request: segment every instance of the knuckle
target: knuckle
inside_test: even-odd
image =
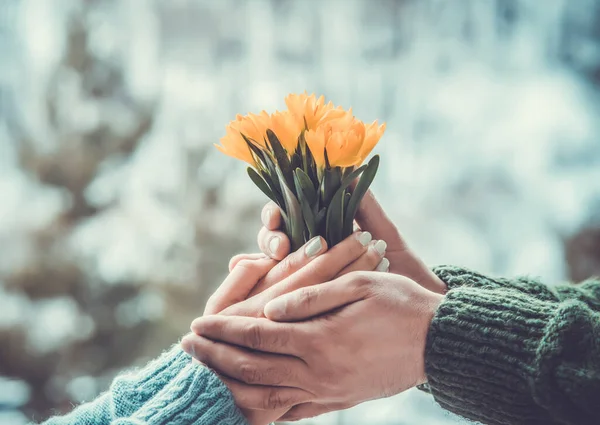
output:
[[[262,332],[260,328],[256,323],[248,325],[244,334],[245,335],[244,340],[245,345],[250,348],[255,349],[259,349],[262,345]]]
[[[261,382],[261,378],[262,376],[257,366],[254,364],[247,362],[242,362],[239,367],[239,375],[242,381],[248,384],[255,384]]]
[[[369,273],[362,271],[357,271],[347,275],[351,289],[356,296],[362,297],[366,296],[370,294],[373,287],[374,282]]]
[[[277,266],[279,270],[283,275],[287,275],[291,274],[294,268],[294,265],[293,256],[287,256],[281,260]]]
[[[319,293],[315,287],[310,286],[302,288],[299,296],[299,300],[300,304],[307,308],[311,308],[315,303],[318,297]]]

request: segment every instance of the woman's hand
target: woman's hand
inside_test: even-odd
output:
[[[204,314],[221,314],[245,316],[263,317],[263,309],[267,302],[282,294],[304,286],[314,285],[353,271],[387,271],[388,261],[384,258],[386,244],[382,241],[373,241],[370,232],[356,232],[330,250],[322,237],[315,237],[297,251],[289,255],[278,263],[263,254],[242,254],[235,257],[230,261],[230,274],[208,301]]]
[[[446,291],[446,286],[423,262],[408,246],[398,229],[385,213],[371,191],[367,191],[356,214],[356,222],[361,229],[370,232],[375,239],[384,239],[387,243],[386,257],[389,261],[389,272],[402,275],[414,280],[427,289],[443,295]],[[258,233],[258,245],[263,253],[276,260],[283,258],[287,255],[290,245],[287,236],[282,232],[278,230],[281,225],[281,210],[272,202],[264,206],[261,217],[264,226]]]

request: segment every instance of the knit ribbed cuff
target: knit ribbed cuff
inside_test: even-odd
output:
[[[133,369],[119,375],[113,382],[110,391],[113,397],[114,417],[129,417],[132,415],[161,389],[177,376],[180,371],[187,365],[188,361],[185,354],[181,349],[177,343],[155,360],[153,360],[143,367],[138,369]]]
[[[132,419],[138,420],[148,425],[181,424],[226,425],[246,425],[247,421],[235,404],[232,394],[215,373],[204,366],[193,362],[186,356],[187,364],[174,379],[133,415]]]
[[[425,364],[429,390],[442,407],[465,417],[488,424],[532,425],[540,423],[540,413],[531,399],[530,379],[533,373],[539,343],[556,304],[537,300],[515,289],[453,285],[438,309],[432,321],[427,339]]]
[[[446,285],[449,290],[464,286],[469,286],[483,288],[497,288],[510,286],[510,281],[503,278],[495,278],[489,277],[465,268],[449,265],[441,265],[432,268],[432,270]]]
[[[206,424],[241,425],[247,423],[243,415],[236,406],[231,393],[217,375],[201,364],[192,362],[192,358],[184,352],[178,344],[141,369],[121,375],[115,380],[111,390],[116,417],[127,418],[133,423],[140,421],[145,424]]]

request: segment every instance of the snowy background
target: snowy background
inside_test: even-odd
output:
[[[120,369],[151,359],[186,331],[192,318],[200,314],[205,300],[224,277],[229,256],[241,251],[253,251],[263,197],[245,176],[244,167],[212,148],[234,114],[281,108],[288,92],[313,91],[353,111],[362,120],[383,119],[389,126],[377,150],[384,160],[373,189],[414,247],[430,263],[455,263],[494,273],[539,275],[551,284],[566,279],[581,280],[600,271],[600,0],[590,0],[0,0],[0,424],[20,424],[70,410],[73,404],[97,396]],[[413,391],[305,422],[309,424],[440,425],[462,422],[439,409],[427,395]]]

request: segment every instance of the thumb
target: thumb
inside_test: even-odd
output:
[[[372,234],[373,239],[384,240],[388,243],[388,248],[390,251],[405,250],[407,247],[405,242],[402,238],[397,228],[384,211],[370,189],[364,196],[357,211],[355,219],[362,230],[368,231]]]
[[[316,285],[301,288],[273,299],[265,305],[264,314],[268,319],[281,322],[306,320],[326,313],[362,299],[366,296],[366,291],[360,290],[362,283],[364,279],[352,279],[353,273],[339,277],[332,281]]]

